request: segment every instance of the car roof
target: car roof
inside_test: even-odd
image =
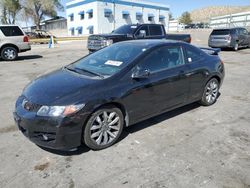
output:
[[[150,48],[166,44],[182,44],[185,42],[173,40],[154,39],[144,39],[140,40],[131,40],[120,42],[118,43],[131,44],[138,46],[145,46],[145,48]]]

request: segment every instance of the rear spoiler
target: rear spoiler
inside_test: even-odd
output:
[[[205,48],[201,47],[200,49],[207,53],[207,54],[212,55],[218,55],[221,51],[221,49],[219,48]]]

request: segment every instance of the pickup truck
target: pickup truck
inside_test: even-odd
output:
[[[167,34],[163,25],[159,24],[131,24],[129,25],[124,25],[118,28],[111,33],[110,34],[106,34],[92,35],[88,37],[88,40],[87,47],[90,52],[93,52],[105,47],[113,44],[119,42],[128,40],[149,39],[164,39],[175,40],[184,41],[188,43],[191,43],[191,36],[188,34]]]

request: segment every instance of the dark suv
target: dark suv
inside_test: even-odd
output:
[[[235,50],[236,51],[241,47],[250,47],[250,33],[244,28],[228,28],[226,29],[214,29],[210,35],[208,43],[209,47],[224,48],[231,48]]]

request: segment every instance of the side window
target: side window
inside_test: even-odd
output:
[[[157,25],[153,25],[155,26],[149,26],[150,35],[153,36],[162,36],[163,35],[163,31],[161,26]]]
[[[16,26],[3,26],[1,27],[0,28],[1,30],[6,37],[17,36],[22,36],[24,35],[20,28]]]
[[[145,36],[149,36],[149,31],[148,26],[143,26],[136,32],[136,36],[138,36],[142,35],[142,30],[144,32],[145,30]]]
[[[188,60],[191,64],[191,62],[196,62],[200,61],[204,59],[203,54],[204,56],[203,52],[198,49],[195,48],[190,46],[186,46],[186,51]]]
[[[158,49],[157,49],[147,56],[138,66],[139,69],[148,70],[151,72],[157,72],[166,69],[174,68],[175,67],[185,64],[184,58],[183,57],[182,48],[180,47],[162,47]]]

